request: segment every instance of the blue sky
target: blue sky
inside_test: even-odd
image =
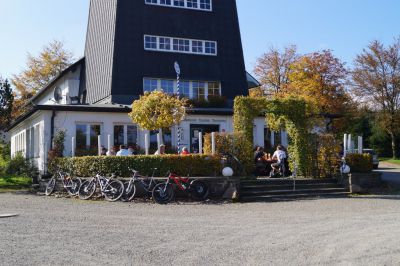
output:
[[[282,48],[290,44],[296,44],[301,52],[306,53],[323,49],[332,49],[335,55],[350,65],[356,54],[361,52],[364,47],[373,39],[378,39],[388,44],[392,42],[394,37],[400,36],[400,0],[237,0],[245,58],[247,69],[251,72],[257,58],[270,47]],[[72,51],[77,59],[83,55],[88,12],[89,0],[0,0],[1,21],[0,26],[0,75],[8,77],[24,68],[27,53],[37,54],[44,45],[55,39],[63,41],[68,49]]]

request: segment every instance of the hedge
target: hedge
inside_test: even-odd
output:
[[[68,158],[58,158],[49,164],[49,170],[53,172],[60,170],[68,172],[75,176],[84,177],[89,177],[99,173],[106,175],[110,175],[115,173],[122,177],[127,177],[131,176],[129,168],[135,169],[143,175],[151,175],[154,168],[158,169],[154,176],[165,176],[169,170],[179,175],[186,176],[189,174],[191,176],[217,176],[221,174],[222,169],[220,159],[216,157],[201,155],[193,155],[181,156],[177,155],[151,156],[139,155],[141,156],[118,157],[113,156],[78,157]]]
[[[347,154],[346,157],[346,163],[350,166],[351,170],[351,172],[360,173],[367,173],[372,172],[373,168],[373,162],[372,157],[370,154],[364,153],[366,154]]]

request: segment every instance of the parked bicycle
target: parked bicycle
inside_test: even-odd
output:
[[[169,173],[167,180],[165,182],[157,184],[154,188],[152,193],[153,199],[156,203],[162,204],[166,204],[172,201],[174,197],[174,193],[173,184],[175,184],[179,190],[183,191],[191,196],[194,200],[205,200],[208,196],[209,192],[209,188],[203,181],[197,180],[190,181],[189,177],[180,177],[173,173]]]
[[[45,193],[45,195],[49,196],[54,192],[57,185],[57,182],[60,178],[63,185],[63,187],[67,192],[69,195],[74,196],[78,194],[80,186],[81,186],[82,182],[80,178],[73,178],[68,174],[64,172],[60,171],[58,171],[50,180],[46,186]]]
[[[99,187],[101,195],[105,197],[106,200],[111,201],[115,201],[119,200],[124,192],[124,184],[120,181],[115,179],[116,176],[114,175],[110,178],[105,177],[99,174],[96,175],[96,176],[84,182],[81,186],[79,190],[79,198],[83,200],[87,200],[93,197],[93,196],[96,191]]]
[[[157,183],[154,179],[154,175],[157,168],[153,168],[153,173],[151,177],[149,178],[140,176],[139,172],[133,169],[129,169],[132,173],[133,175],[131,179],[127,182],[124,183],[124,192],[121,198],[121,200],[127,202],[131,201],[136,197],[139,195],[142,196],[151,196],[151,194],[154,188]]]

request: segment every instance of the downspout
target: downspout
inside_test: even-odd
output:
[[[55,129],[54,128],[56,112],[55,110],[52,111],[51,124],[51,134],[50,149],[51,150],[53,149],[53,145],[54,133]]]

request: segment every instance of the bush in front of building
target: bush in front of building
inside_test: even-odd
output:
[[[130,177],[132,173],[129,170],[129,168],[137,170],[142,175],[151,176],[154,168],[156,168],[155,177],[166,176],[169,171],[182,176],[219,176],[222,172],[220,159],[217,157],[202,155],[190,155],[184,156],[176,155],[150,156],[140,155],[138,156],[129,156],[125,157],[109,156],[82,157],[64,158],[56,158],[49,166],[49,170],[54,173],[58,170],[68,172],[74,176],[85,177],[93,176],[99,173],[108,176],[114,173],[121,177]]]
[[[364,153],[366,154],[347,154],[346,157],[346,163],[350,166],[351,170],[351,172],[360,173],[367,173],[372,172],[373,168],[373,162],[372,157],[370,154]]]
[[[239,133],[215,133],[216,143],[216,155],[221,156],[228,154],[232,155],[238,158],[240,162],[240,165],[236,165],[234,161],[231,166],[233,167],[235,173],[245,174],[249,174],[254,170],[253,157],[253,152],[252,143],[248,141],[244,133],[239,132]],[[211,134],[205,134],[204,149],[205,153],[211,154],[212,150],[211,144],[212,146]]]
[[[20,153],[17,153],[15,157],[12,158],[6,163],[5,168],[5,173],[8,175],[26,176],[32,178],[36,178],[38,175],[38,169],[28,160]]]

